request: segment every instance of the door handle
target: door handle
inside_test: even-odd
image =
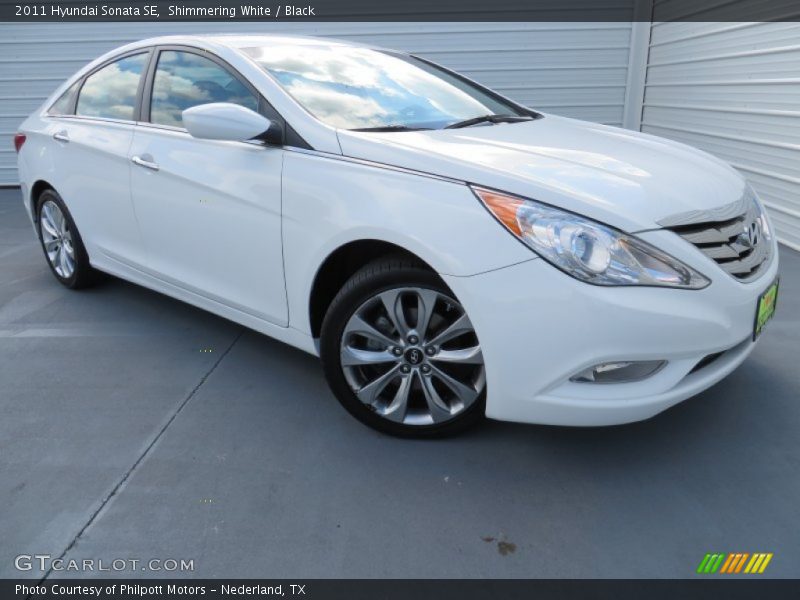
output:
[[[154,171],[159,171],[159,165],[153,161],[149,155],[145,155],[145,157],[133,156],[131,159],[132,162],[137,165]]]
[[[52,136],[55,140],[66,143],[70,142],[68,134],[66,130],[62,130],[57,132]]]

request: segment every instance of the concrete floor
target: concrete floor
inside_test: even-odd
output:
[[[645,423],[607,429],[570,429],[489,422],[464,436],[442,441],[405,441],[379,435],[350,418],[329,393],[316,359],[216,317],[114,278],[89,291],[71,292],[58,285],[49,272],[22,209],[17,189],[0,192],[0,545],[0,577],[42,576],[37,568],[22,574],[14,569],[14,556],[29,554],[101,559],[193,559],[195,577],[690,577],[706,552],[774,552],[766,577],[800,577],[800,254],[782,247],[782,282],[777,316],[750,359],[731,376],[707,392]],[[165,572],[133,572],[133,576],[165,576]]]

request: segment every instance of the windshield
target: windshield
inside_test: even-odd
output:
[[[315,45],[279,45],[242,49],[279,82],[292,97],[319,120],[331,126],[344,129],[398,128],[441,128],[454,123],[490,114],[498,114],[519,116],[527,114],[514,105],[496,98],[480,88],[423,61],[413,57],[357,47],[319,44]]]

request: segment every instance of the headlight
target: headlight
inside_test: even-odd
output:
[[[618,230],[575,214],[529,200],[473,186],[473,191],[493,215],[512,233],[540,256],[558,268],[577,279],[597,285],[616,286],[646,285],[691,289],[705,288],[710,282],[706,277],[674,258],[641,240]]]

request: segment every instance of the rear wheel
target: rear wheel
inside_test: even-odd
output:
[[[39,197],[37,203],[37,228],[41,245],[49,266],[58,281],[67,287],[77,289],[91,285],[95,279],[96,272],[91,266],[80,235],[70,214],[59,195],[53,190],[45,190]]]
[[[351,277],[331,304],[322,327],[321,353],[326,376],[339,401],[354,416],[371,427],[396,436],[427,437],[454,433],[482,418],[485,404],[485,368],[477,335],[463,307],[437,275],[418,263],[405,258],[381,259],[368,265]]]

